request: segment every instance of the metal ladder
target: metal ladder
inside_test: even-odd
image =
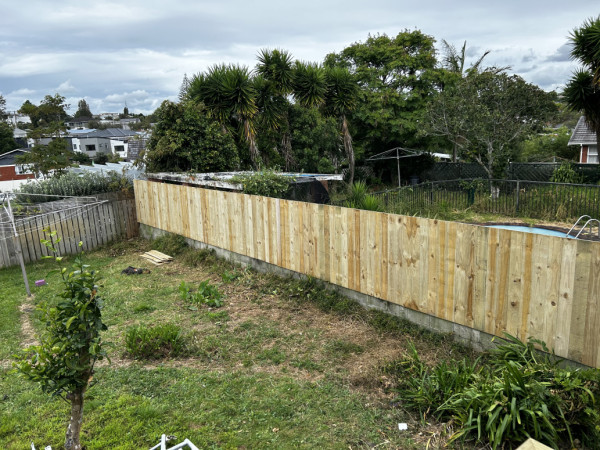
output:
[[[578,239],[582,232],[589,226],[589,234],[593,236],[593,227],[595,223],[597,231],[597,235],[600,240],[600,221],[597,219],[595,219],[588,215],[583,215],[578,219],[568,232],[566,236],[571,236],[571,233],[577,226],[582,220],[586,220],[583,226],[582,226],[574,237]]]

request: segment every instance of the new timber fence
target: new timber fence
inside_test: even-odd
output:
[[[560,356],[592,366],[600,367],[600,243],[546,236],[458,223],[277,199],[184,186],[135,180],[135,190],[138,219],[141,223],[304,274],[439,318],[501,337],[505,331],[524,340],[530,335],[543,340]]]
[[[94,196],[100,201],[107,200],[98,204],[68,207],[61,202],[45,203],[41,205],[39,214],[28,217],[16,216],[16,224],[19,243],[15,242],[14,233],[7,227],[0,228],[0,268],[18,264],[18,258],[16,252],[16,245],[20,244],[25,262],[35,261],[50,254],[48,250],[40,241],[46,237],[42,229],[48,228],[55,231],[62,241],[56,246],[60,255],[75,254],[78,250],[78,243],[83,241],[83,250],[90,250],[119,238],[130,238],[137,235],[139,226],[136,218],[135,201],[133,195],[119,192],[101,194]],[[52,209],[54,203],[59,209]]]

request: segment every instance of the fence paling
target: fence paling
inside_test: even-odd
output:
[[[600,366],[600,344],[598,340],[600,324],[600,243],[521,233],[451,222],[260,197],[135,180],[138,220],[144,224],[195,239],[205,243],[302,273],[436,317],[500,336],[505,329],[523,340],[532,335],[556,349],[558,355],[596,367]]]
[[[121,237],[131,238],[137,234],[138,225],[136,219],[135,201],[134,197],[112,199],[98,207],[84,209],[77,213],[72,213],[56,211],[18,221],[17,228],[25,262],[37,261],[49,253],[40,240],[45,238],[42,228],[49,228],[56,231],[61,238],[58,248],[60,254],[75,254],[78,250],[78,242],[83,242],[83,250],[91,250],[102,244]],[[0,268],[17,264],[15,245],[12,238],[0,231]]]

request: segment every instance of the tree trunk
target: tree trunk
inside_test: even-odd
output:
[[[282,151],[285,163],[285,171],[289,171],[295,168],[295,163],[294,156],[292,150],[290,134],[286,131],[283,135],[281,145],[282,147]]]
[[[71,401],[71,412],[70,421],[66,433],[65,450],[81,450],[80,435],[83,418],[83,390],[81,389],[69,394],[68,397]]]
[[[355,158],[352,143],[352,139],[348,127],[348,123],[345,114],[342,118],[342,133],[343,137],[344,145],[349,162],[350,173],[350,177],[349,182],[351,187],[353,185],[355,170]]]

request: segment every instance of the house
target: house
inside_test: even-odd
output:
[[[34,173],[28,170],[28,168],[16,164],[16,157],[24,154],[30,150],[26,149],[16,149],[0,155],[0,182],[4,181],[23,180],[36,178],[35,177]]]
[[[98,153],[112,154],[124,159],[130,159],[128,150],[129,143],[137,141],[140,135],[137,132],[118,128],[109,128],[104,130],[83,130],[75,133],[71,133],[71,145],[73,151],[87,154],[90,158],[94,158]]]
[[[66,122],[67,127],[72,128],[87,128],[89,122],[95,120],[91,117],[86,117],[82,116],[80,117],[74,118],[67,121]]]
[[[596,133],[589,128],[583,115],[579,120],[567,145],[580,145],[580,154],[579,163],[599,164],[598,151],[598,146]]]

